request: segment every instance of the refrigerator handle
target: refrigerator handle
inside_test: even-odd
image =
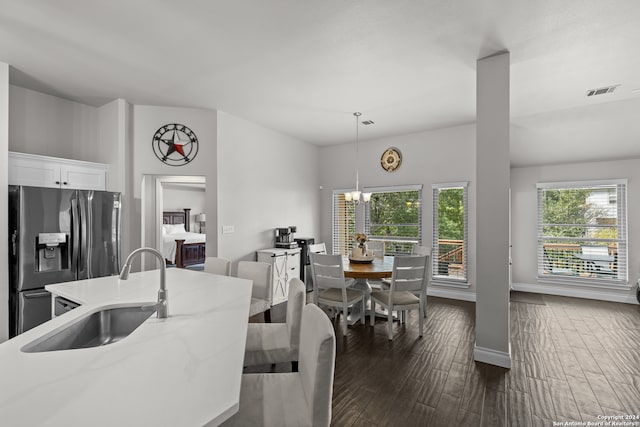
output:
[[[15,258],[16,254],[16,252],[17,246],[16,248],[17,235],[18,231],[16,230],[14,230],[12,234],[11,240],[12,246],[12,254]]]
[[[81,203],[79,203],[80,217],[80,226],[81,230],[80,235],[80,247],[82,248],[80,251],[78,271],[81,271],[88,267],[86,256],[90,248],[88,245],[87,238],[90,232],[90,231],[87,227],[87,201],[81,199]]]
[[[80,221],[78,209],[78,201],[76,197],[71,199],[72,219],[72,270],[77,272],[77,268],[81,250],[80,245],[80,226],[79,221]]]
[[[42,292],[26,293],[26,291],[23,295],[23,296],[25,299],[29,299],[45,297],[49,296],[51,294],[47,291],[40,291]]]

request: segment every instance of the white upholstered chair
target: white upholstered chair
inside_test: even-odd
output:
[[[244,361],[244,366],[252,366],[291,362],[293,371],[298,371],[298,354],[300,339],[300,332],[303,308],[306,300],[306,291],[304,283],[299,278],[293,278],[290,283],[288,294],[286,317],[286,323],[249,323],[248,327]]]
[[[361,313],[365,313],[365,292],[361,290],[355,289],[348,287],[344,274],[343,260],[341,255],[333,255],[310,253],[310,262],[312,271],[314,286],[314,302],[334,308],[342,309],[342,329],[343,335],[347,335],[347,313],[348,307],[352,306],[359,302],[362,304]],[[362,323],[365,323],[364,318]]]
[[[243,374],[240,395],[239,412],[225,422],[223,426],[272,426],[276,427],[291,426],[329,426],[331,421],[331,412],[336,342],[332,325],[328,318],[316,305],[308,304],[303,309],[299,355],[299,372],[281,373]]]
[[[231,261],[225,258],[219,257],[206,257],[204,265],[204,271],[208,273],[217,274],[219,275],[230,276]]]
[[[423,337],[424,309],[424,302],[426,299],[426,277],[428,273],[428,263],[429,257],[424,255],[414,256],[395,256],[394,261],[390,290],[373,291],[371,294],[371,309],[370,324],[373,326],[375,322],[375,304],[378,303],[387,309],[387,318],[388,339],[393,340],[393,322],[392,311],[397,309],[397,312],[414,309],[419,309],[419,336]],[[420,296],[415,296],[417,292]]]
[[[260,313],[264,313],[265,322],[271,323],[270,309],[273,301],[273,286],[272,269],[271,264],[261,262],[247,261],[240,261],[238,264],[237,277],[252,280],[253,282],[250,311],[249,315],[253,316]]]

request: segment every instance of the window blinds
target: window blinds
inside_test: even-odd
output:
[[[404,255],[411,254],[414,245],[422,242],[422,185],[405,185],[403,186],[377,187],[365,188],[364,191],[372,193],[371,202],[365,206],[365,232],[371,240],[384,241],[386,255]],[[370,210],[380,209],[395,212],[393,216],[384,218],[383,223],[373,222],[372,217],[377,217]],[[390,197],[375,197],[382,194],[388,195]],[[381,206],[376,205],[379,200]]]
[[[355,233],[355,204],[352,202],[347,202],[344,197],[344,191],[336,190],[333,193],[332,233],[332,244],[333,254],[350,255],[354,242],[353,237]]]
[[[454,183],[433,184],[433,208],[432,277],[438,281],[450,281],[456,283],[468,283],[468,182],[456,182]],[[441,227],[440,221],[448,223],[455,233],[448,235],[441,235],[440,230],[447,227]],[[441,198],[441,193],[452,190],[453,197]],[[439,218],[439,212],[454,212],[446,218]],[[441,202],[450,204],[439,209]],[[463,215],[459,218],[460,202]],[[460,236],[460,227],[462,231]]]
[[[626,180],[603,180],[605,181],[542,183],[537,184],[538,208],[537,243],[537,262],[538,278],[545,281],[592,286],[628,287],[628,276]]]

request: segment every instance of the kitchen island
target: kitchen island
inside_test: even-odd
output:
[[[159,270],[131,274],[128,280],[122,281],[115,276],[49,285],[46,290],[83,305],[0,345],[0,425],[15,426],[125,426],[198,426],[219,424],[238,410],[240,387],[252,284],[247,280],[182,269],[167,269],[167,281],[169,318],[161,319],[151,316],[128,336],[117,342],[100,347],[32,353],[20,351],[24,346],[101,307],[132,303],[155,303],[160,279]]]

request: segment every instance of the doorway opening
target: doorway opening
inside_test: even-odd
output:
[[[197,269],[202,269],[202,264],[193,254],[194,245],[179,250],[175,241],[184,239],[186,244],[200,242],[202,263],[204,260],[204,246],[206,230],[206,181],[204,176],[197,176],[144,175],[142,186],[142,246],[152,247],[164,254],[168,268],[180,264],[177,259],[184,261],[182,255],[186,249],[192,255],[186,255],[188,268]],[[143,264],[143,270],[156,268],[155,263],[151,257],[145,257]]]

